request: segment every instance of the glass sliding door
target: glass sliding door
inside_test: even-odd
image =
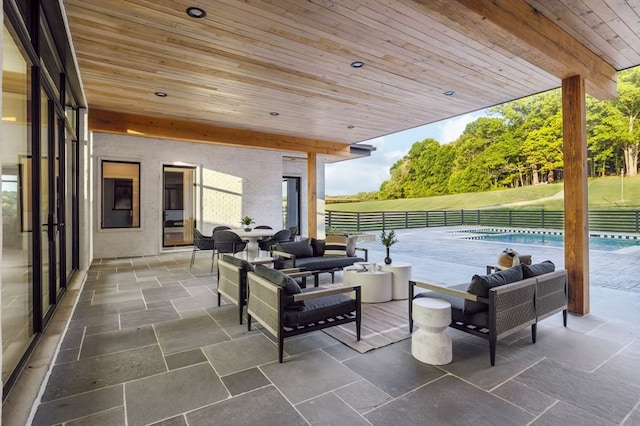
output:
[[[173,247],[193,244],[194,216],[194,181],[195,169],[190,167],[164,166],[163,171],[163,247]]]
[[[283,219],[283,229],[289,229],[292,227],[296,227],[298,235],[300,235],[300,177],[283,177],[282,184]]]
[[[50,289],[52,280],[52,273],[55,277],[55,270],[52,270],[51,254],[51,242],[53,242],[53,237],[50,238],[50,223],[54,221],[49,217],[50,211],[50,204],[51,200],[50,195],[49,162],[49,140],[50,134],[49,127],[49,102],[46,94],[43,90],[40,95],[41,108],[40,115],[41,132],[40,143],[40,158],[35,160],[40,162],[40,167],[36,168],[35,175],[40,175],[40,214],[41,224],[40,228],[41,236],[41,263],[42,267],[41,278],[41,294],[42,317],[46,316],[48,310],[51,305],[51,293]]]
[[[32,154],[31,121],[28,113],[31,103],[31,89],[30,67],[25,56],[5,23],[3,30],[2,119],[0,153],[2,172],[2,226],[1,293],[2,381],[6,383],[34,338],[33,307],[33,236],[31,183],[31,158]]]

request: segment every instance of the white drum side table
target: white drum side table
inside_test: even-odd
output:
[[[449,302],[440,299],[425,297],[421,297],[413,300],[413,320],[418,325],[419,329],[412,334],[411,348],[412,356],[422,362],[434,365],[443,365],[452,362],[452,343],[450,337],[443,333],[451,322],[451,306]]]
[[[379,263],[380,269],[383,271],[387,271],[392,273],[392,298],[395,300],[403,300],[408,299],[409,281],[411,278],[411,264],[406,262],[394,262],[388,265],[383,263]]]
[[[344,281],[345,285],[359,285],[361,288],[361,303],[377,303],[390,301],[392,298],[392,273],[383,271],[373,271],[361,272],[351,269],[344,268]]]

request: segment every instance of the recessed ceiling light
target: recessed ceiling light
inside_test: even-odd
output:
[[[455,93],[455,91],[451,90],[447,91],[446,90],[443,94],[446,96],[453,96]]]
[[[365,65],[364,62],[360,61],[355,61],[350,64],[352,68],[361,68]]]
[[[159,97],[167,97],[167,93],[158,91],[159,92],[155,92],[155,95]]]
[[[273,116],[278,116],[281,115],[277,112],[270,112],[270,115]]]
[[[356,127],[354,125],[350,125],[346,127],[349,129],[352,129]]]
[[[200,19],[200,18],[204,18],[206,16],[206,12],[202,9],[198,7],[188,7],[186,10],[187,15],[193,18]]]

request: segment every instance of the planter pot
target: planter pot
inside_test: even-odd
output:
[[[252,230],[252,228],[250,227],[244,227],[244,231],[248,232]]]
[[[390,257],[390,250],[388,246],[386,249],[386,256],[384,260],[385,264],[389,265],[390,264],[392,263],[392,259]]]

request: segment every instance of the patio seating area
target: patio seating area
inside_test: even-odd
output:
[[[592,313],[583,317],[569,315],[567,329],[562,326],[561,312],[539,323],[537,344],[532,344],[527,328],[499,341],[495,367],[488,362],[486,341],[450,328],[445,331],[453,340],[453,362],[439,366],[426,365],[412,358],[410,339],[362,354],[319,331],[285,339],[285,363],[279,364],[275,339],[257,323],[248,332],[246,324],[239,325],[237,305],[227,304],[218,308],[215,277],[208,256],[200,256],[190,269],[191,251],[136,258],[96,260],[90,269],[73,312],[33,419],[32,425],[82,424],[173,425],[393,424],[449,424],[466,425],[491,424],[636,425],[640,423],[640,335],[640,292],[600,287],[594,282],[591,287]],[[471,268],[481,274],[490,259],[468,254],[455,269],[449,264],[449,284],[461,282]],[[429,269],[443,261],[434,253],[422,253],[424,263],[411,259],[414,278],[429,278]],[[504,246],[471,240],[467,253],[486,252],[493,258]],[[402,261],[402,244],[411,245],[402,233],[393,258]],[[443,230],[414,230],[406,232],[427,232],[432,241],[445,235]],[[382,248],[370,243],[370,258],[383,258]],[[531,250],[535,262],[551,253]],[[447,256],[448,243],[442,240],[442,256]],[[444,273],[441,269],[433,278],[438,281]],[[336,283],[342,279],[342,273],[336,273]]]

